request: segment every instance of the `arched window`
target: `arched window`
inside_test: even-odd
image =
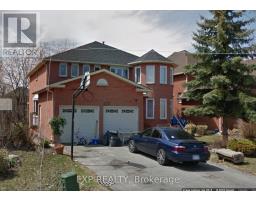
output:
[[[108,86],[108,83],[106,79],[100,79],[98,80],[96,85],[99,86]]]

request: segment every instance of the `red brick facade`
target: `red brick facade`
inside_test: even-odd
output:
[[[141,64],[141,85],[148,89],[148,92],[137,90],[136,85],[133,85],[123,80],[119,79],[110,72],[107,73],[103,70],[100,71],[91,76],[91,83],[87,91],[80,95],[76,101],[76,105],[99,106],[99,129],[100,137],[102,137],[104,133],[103,124],[103,106],[137,106],[139,111],[138,125],[140,131],[145,128],[158,125],[169,125],[170,121],[170,101],[173,95],[173,86],[170,82],[170,70],[173,66],[170,64],[166,64],[167,70],[167,84],[163,85],[159,83],[159,71],[160,64],[156,63],[149,63],[155,66],[155,84],[146,84],[146,64]],[[66,80],[71,80],[71,63],[68,63],[67,77],[59,77],[59,62],[48,61],[29,76],[29,112],[31,117],[33,112],[34,106],[33,97],[38,94],[38,104],[40,116],[39,123],[39,131],[42,137],[53,139],[52,132],[49,123],[50,119],[54,116],[58,116],[59,112],[60,106],[72,104],[72,94],[79,85],[81,79],[79,79],[60,84],[62,82]],[[145,104],[146,98],[154,98],[155,104],[154,115],[154,119],[146,119],[146,102]],[[166,119],[160,119],[160,98],[166,99],[167,105],[167,114]],[[129,69],[129,79],[134,82],[134,67],[132,64]],[[105,79],[108,83],[108,87],[101,86],[97,86],[96,83],[100,79]],[[82,75],[82,63],[79,64],[79,75]],[[101,69],[105,69],[109,70],[109,66],[102,65]],[[90,67],[91,73],[95,69],[92,64]],[[32,123],[32,118],[30,121],[30,126]]]
[[[103,72],[98,74],[91,77],[91,83],[88,89],[88,91],[83,93],[77,98],[76,103],[77,106],[81,105],[90,106],[99,106],[100,108],[99,128],[100,136],[103,137],[103,123],[101,123],[103,120],[103,106],[139,106],[139,118],[142,119],[138,122],[139,124],[139,129],[143,130],[144,126],[143,107],[143,96],[142,92],[137,92],[135,87],[107,74]],[[40,127],[46,137],[49,138],[51,137],[51,130],[48,123],[52,116],[58,116],[60,106],[72,104],[72,95],[75,89],[79,87],[80,79],[73,81],[66,84],[65,88],[55,88],[50,91],[46,91],[39,94],[39,105],[44,112],[41,113]],[[97,80],[101,79],[102,77],[109,82],[109,86],[105,87],[96,85]],[[47,99],[47,92],[48,94],[48,102]]]
[[[148,98],[152,98],[154,99],[155,107],[155,114],[154,119],[145,119],[144,127],[146,128],[159,125],[169,125],[171,116],[170,103],[170,102],[173,97],[173,83],[169,82],[171,81],[171,74],[170,69],[174,67],[173,65],[167,64],[167,83],[165,84],[160,84],[160,65],[164,65],[163,64],[153,63],[143,63],[145,64],[136,65],[132,65],[130,69],[130,74],[131,80],[135,81],[134,80],[135,75],[134,73],[134,69],[139,66],[141,69],[141,85],[145,85],[153,91],[149,94]],[[155,67],[155,83],[153,84],[147,84],[146,79],[146,66],[148,65],[154,65]],[[167,103],[167,118],[165,119],[160,119],[160,98],[162,98],[166,99]],[[146,99],[145,97],[144,104],[144,116],[146,116]]]
[[[179,115],[177,116],[183,115],[182,111],[187,108],[197,105],[198,103],[194,101],[188,101],[185,99],[180,99],[180,94],[183,94],[185,90],[185,86],[186,80],[189,81],[189,77],[187,79],[184,73],[182,73],[174,75],[174,86],[173,90],[174,108],[174,115]],[[222,119],[220,118],[201,117],[185,116],[186,119],[198,125],[207,125],[208,129],[212,130],[217,129],[222,130]],[[235,119],[228,119],[227,123],[229,128],[231,129],[236,126],[237,120]]]

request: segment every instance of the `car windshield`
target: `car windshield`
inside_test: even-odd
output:
[[[168,139],[172,140],[173,139],[194,139],[193,136],[190,135],[190,134],[185,131],[181,129],[174,129],[167,128],[163,129],[163,130],[168,138]]]

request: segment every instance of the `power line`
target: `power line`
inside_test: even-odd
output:
[[[85,49],[76,48],[68,50],[69,51],[73,50],[82,51],[97,50],[101,50],[116,51],[121,51],[119,50],[124,51],[122,50],[129,51],[141,51],[146,52],[149,50],[147,49],[148,50],[143,49],[145,50],[139,49],[141,50],[137,49],[138,50],[134,49],[118,49],[102,48],[87,48]],[[255,55],[256,53],[256,52],[254,53],[227,53],[216,52],[216,53],[215,52],[209,53],[198,53],[194,52],[196,53],[192,53],[190,54],[220,54],[235,55]],[[170,50],[158,50],[156,51],[163,52],[170,52]],[[183,51],[181,50],[182,51],[177,51],[179,52]]]

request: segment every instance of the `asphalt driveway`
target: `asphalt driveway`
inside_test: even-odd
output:
[[[75,146],[74,151],[74,159],[85,165],[96,173],[97,177],[79,177],[80,185],[92,178],[96,178],[98,181],[114,190],[153,190],[157,191],[166,190],[181,190],[185,188],[256,188],[256,176],[242,172],[232,168],[208,162],[207,164],[202,163],[196,166],[186,166],[179,164],[172,164],[168,166],[160,166],[152,157],[142,154],[134,154],[130,153],[127,147],[115,147],[93,146],[84,147],[82,146]],[[70,147],[65,147],[65,152],[70,153]]]

